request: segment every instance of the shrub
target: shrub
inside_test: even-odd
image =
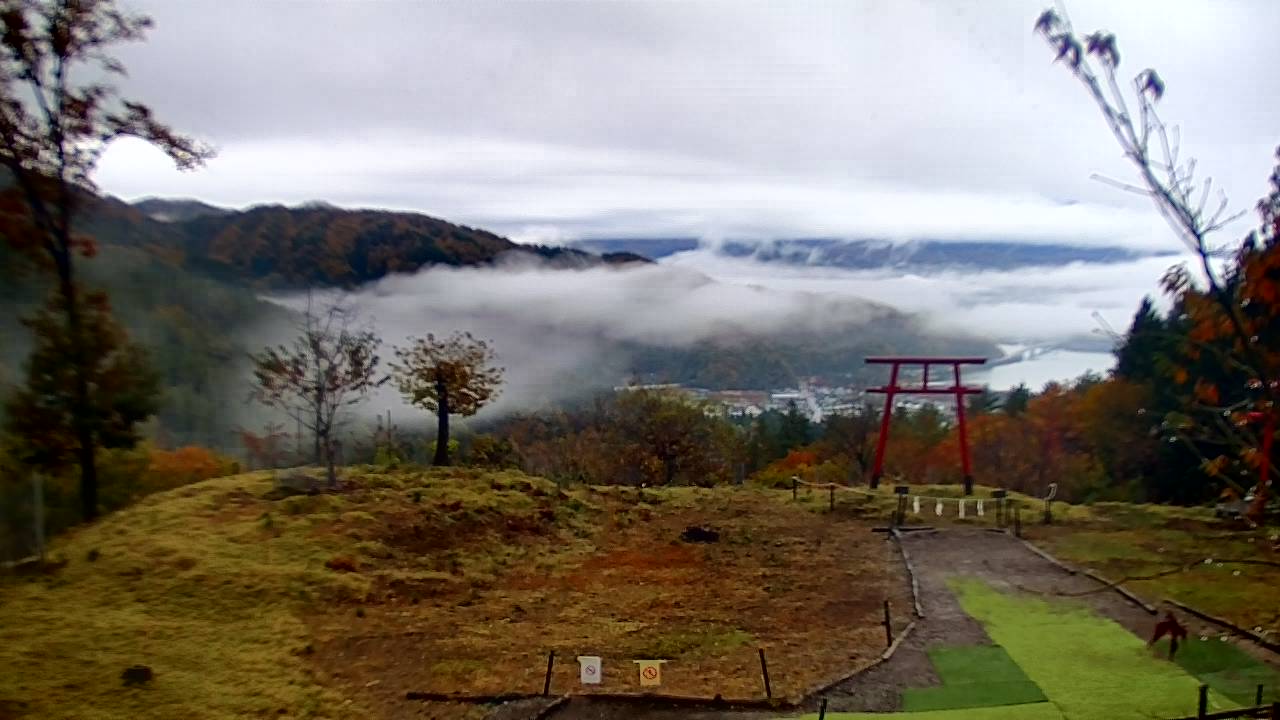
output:
[[[149,460],[143,490],[149,492],[177,487],[217,477],[235,474],[240,471],[239,464],[234,460],[207,448],[196,446],[188,446],[172,450],[150,449]]]

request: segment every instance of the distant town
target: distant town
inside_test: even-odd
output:
[[[642,390],[654,390],[683,395],[718,409],[727,417],[740,419],[757,417],[769,411],[788,412],[793,405],[812,422],[819,423],[829,415],[859,415],[868,403],[877,408],[883,405],[885,396],[868,392],[867,386],[833,385],[824,384],[816,378],[802,379],[798,387],[780,388],[764,390],[711,390],[674,383],[654,384],[632,384],[613,388],[618,392]],[[900,396],[895,399],[895,408],[918,410],[930,405],[949,418],[955,418],[955,405],[953,399],[946,396]],[[993,400],[1000,400],[1005,393],[990,390]],[[904,384],[919,383],[918,377],[905,379]]]

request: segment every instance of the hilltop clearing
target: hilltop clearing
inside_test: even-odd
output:
[[[482,716],[478,708],[405,702],[406,691],[494,693],[541,691],[548,650],[559,655],[552,691],[578,690],[575,654],[604,656],[605,691],[637,691],[633,658],[665,658],[663,692],[761,698],[757,648],[767,651],[775,695],[793,695],[872,658],[883,649],[882,600],[908,607],[893,547],[868,531],[866,514],[849,505],[828,513],[823,497],[791,501],[789,493],[755,489],[699,489],[561,488],[514,472],[445,471],[384,473],[352,469],[342,493],[279,497],[267,472],[233,476],[162,493],[61,538],[53,550],[67,564],[42,576],[0,579],[0,665],[18,670],[0,677],[0,716],[26,718],[425,717]],[[121,671],[137,663],[151,668],[155,679],[137,687],[122,687]],[[685,543],[679,536],[692,524],[718,532],[717,542]]]

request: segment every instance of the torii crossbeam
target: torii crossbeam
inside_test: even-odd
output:
[[[886,398],[870,486],[876,489],[883,474],[883,467],[895,397],[900,394],[923,395],[955,395],[960,450],[963,472],[964,494],[972,495],[974,481],[972,474],[967,440],[964,399],[966,395],[981,394],[983,388],[964,386],[961,380],[961,365],[984,365],[987,358],[971,357],[909,357],[887,356],[866,358],[866,363],[891,365],[890,380],[886,386],[870,388],[866,392],[886,394]],[[947,387],[929,387],[930,368],[935,366],[950,366],[954,385]],[[919,387],[899,385],[900,367],[905,366],[923,366],[922,381]]]

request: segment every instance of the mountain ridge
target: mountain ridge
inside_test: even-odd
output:
[[[638,238],[591,238],[571,242],[569,246],[594,252],[629,251],[659,260],[680,253],[704,249],[719,256],[749,259],[765,263],[830,267],[854,270],[869,270],[886,268],[937,271],[952,269],[1006,270],[1080,263],[1110,264],[1157,256],[1176,255],[1176,251],[1143,251],[1116,245],[1095,246],[1066,243],[1037,243],[1021,241],[918,239],[901,242],[869,238],[782,238],[766,240],[729,239],[713,244],[705,244],[692,237]]]
[[[175,245],[187,266],[218,277],[236,277],[273,289],[313,286],[359,286],[393,274],[410,273],[434,265],[463,266],[492,264],[507,256],[529,256],[561,269],[649,261],[629,252],[594,253],[574,248],[521,244],[489,231],[453,223],[422,213],[361,208],[348,209],[317,201],[293,207],[276,204],[255,205],[243,210],[220,208],[197,200],[149,198],[130,205],[153,225],[162,225],[170,244]]]

